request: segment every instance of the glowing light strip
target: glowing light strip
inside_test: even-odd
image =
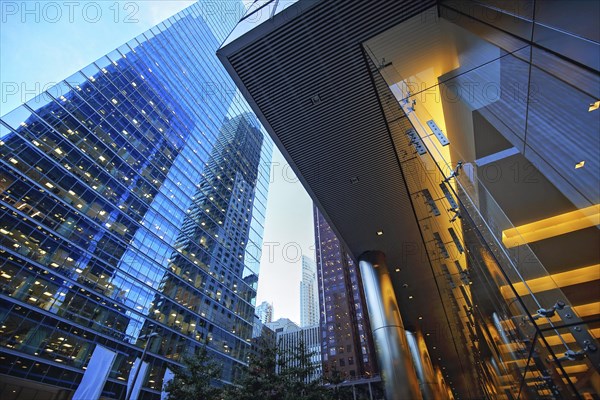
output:
[[[580,284],[596,280],[600,280],[600,264],[589,266],[575,269],[538,278],[530,279],[525,282],[518,282],[513,285],[517,293],[521,296],[530,294],[527,285],[532,292],[535,293],[573,285]],[[507,284],[499,289],[505,299],[510,299],[515,297],[514,293]]]
[[[593,302],[595,303],[583,304],[585,305],[574,306],[573,309],[577,314],[580,317],[585,317],[592,316],[600,314],[600,302]]]
[[[600,204],[565,213],[527,224],[505,230],[502,233],[502,240],[504,245],[508,248],[514,247],[528,243],[537,241],[598,225],[600,225]]]
[[[590,368],[585,364],[576,364],[578,365],[564,366],[563,365],[564,371],[568,374],[578,373],[587,371]],[[560,371],[557,367],[557,373],[561,374],[560,373]]]
[[[546,336],[546,340],[550,346],[558,346],[563,344],[558,335],[553,335],[551,336]],[[571,333],[563,333],[562,338],[567,344],[572,343],[576,341],[574,337]],[[597,339],[600,337],[600,328],[596,328],[592,329],[588,329],[591,336]]]

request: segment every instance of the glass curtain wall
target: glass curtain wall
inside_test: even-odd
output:
[[[227,14],[195,4],[103,57],[2,118],[0,126],[0,233],[0,373],[69,389],[76,389],[96,344],[107,348],[117,354],[102,396],[122,399],[132,366],[146,344],[145,335],[155,332],[160,335],[149,344],[145,361],[150,364],[140,399],[159,399],[165,371],[207,343],[211,356],[223,363],[222,382],[232,382],[245,364],[251,338],[272,148],[272,144],[214,54],[243,12],[243,5],[229,1]]]
[[[598,340],[600,333],[600,256],[598,252],[600,205],[600,140],[598,52],[599,35],[591,16],[597,14],[597,4],[588,2],[486,2],[448,1],[364,43],[373,74],[440,290],[447,296],[446,314],[458,322],[452,335],[456,345],[463,349],[473,365],[472,374],[482,393],[493,398],[568,398],[578,396],[594,398],[600,394]]]

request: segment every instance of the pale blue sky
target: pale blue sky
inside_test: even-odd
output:
[[[66,78],[87,65],[189,5],[195,1],[171,0],[117,1],[113,0],[66,2],[32,1],[11,1],[1,0],[0,8],[0,115],[4,115],[48,88],[54,83]],[[257,304],[264,300],[274,303],[275,318],[286,317],[299,323],[299,284],[301,273],[300,251],[314,259],[314,238],[312,216],[312,202],[285,162],[280,152],[275,148],[265,228]]]

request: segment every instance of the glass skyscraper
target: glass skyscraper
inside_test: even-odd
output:
[[[67,398],[79,385],[101,346],[110,355],[101,396],[105,398],[123,398],[142,350],[147,347],[140,399],[159,399],[165,375],[170,368],[206,342],[211,356],[223,364],[222,382],[231,382],[243,368],[250,345],[272,146],[259,123],[216,58],[215,51],[238,20],[243,5],[228,2],[229,13],[213,12],[197,3],[132,40],[2,118],[0,128],[0,233],[0,391],[3,399],[51,395]]]

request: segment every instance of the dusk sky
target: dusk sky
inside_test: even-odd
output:
[[[0,47],[0,80],[2,84],[0,107],[0,115],[4,115],[20,105],[104,55],[194,2],[174,0],[147,0],[143,1],[83,1],[69,7],[67,3],[55,2],[60,8],[43,7],[48,3],[36,1],[1,2]],[[265,300],[274,304],[274,318],[286,317],[299,323],[299,284],[301,273],[300,255],[304,254],[314,259],[314,237],[312,217],[312,203],[308,195],[296,178],[278,150],[274,148],[273,161],[266,219],[257,304]]]

